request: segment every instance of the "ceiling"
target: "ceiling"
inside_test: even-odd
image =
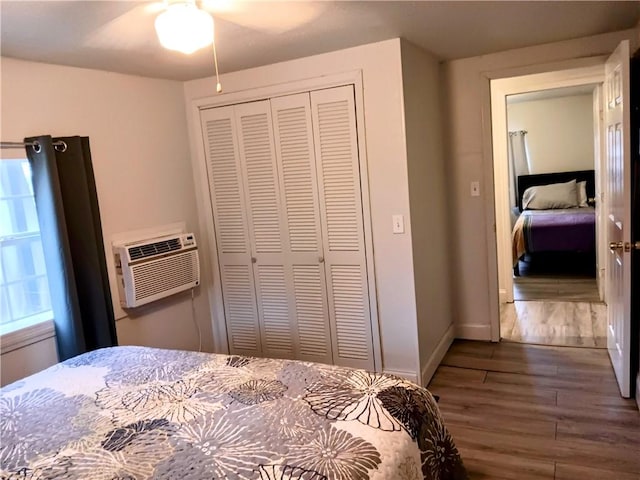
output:
[[[432,1],[414,2],[374,1],[317,1],[244,2],[237,0],[199,0],[214,15],[218,58],[221,72],[228,72],[302,57],[401,36],[431,52],[444,61],[626,29],[635,27],[640,21],[640,2],[570,1],[470,1]],[[156,2],[110,1],[16,1],[0,0],[0,53],[4,56],[34,61],[90,68],[166,79],[187,80],[213,75],[212,51],[204,49],[189,56],[163,49],[158,43],[154,30],[154,20],[161,6]]]

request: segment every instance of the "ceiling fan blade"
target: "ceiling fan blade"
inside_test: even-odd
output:
[[[158,42],[154,27],[155,17],[166,8],[163,1],[157,1],[152,3],[138,4],[128,11],[105,24],[90,35],[84,42],[86,46],[99,49],[106,49],[127,50],[155,46]]]
[[[226,0],[201,0],[202,7],[212,13],[215,18],[220,18],[246,28],[272,34],[283,33],[300,27],[316,19],[326,7],[325,2],[301,2],[260,1]]]

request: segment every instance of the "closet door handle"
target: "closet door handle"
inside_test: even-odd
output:
[[[318,259],[319,263],[324,263],[324,258],[323,256],[319,256]]]
[[[257,264],[257,258],[252,256],[251,258],[251,262],[255,264],[256,262]]]

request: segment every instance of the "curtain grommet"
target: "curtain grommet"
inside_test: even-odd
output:
[[[33,149],[35,153],[41,153],[42,149],[42,148],[41,144],[37,141],[35,141],[32,146]]]
[[[68,147],[67,144],[63,141],[58,141],[54,146],[55,150],[60,152],[64,152],[66,151]]]

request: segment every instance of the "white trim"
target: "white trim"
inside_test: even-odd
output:
[[[544,72],[505,78],[491,79],[490,75],[485,75],[485,79],[490,83],[489,105],[491,129],[485,129],[485,156],[489,150],[492,156],[487,159],[487,169],[493,173],[494,194],[492,199],[493,207],[488,210],[495,219],[495,233],[489,232],[487,240],[489,249],[488,253],[496,253],[496,262],[490,261],[489,272],[497,272],[498,280],[497,291],[490,283],[491,323],[490,339],[497,342],[500,338],[499,303],[513,302],[513,284],[511,250],[511,226],[509,212],[507,136],[506,96],[511,94],[581,85],[592,85],[596,86],[604,81],[604,59],[599,57],[595,59],[587,59],[588,65],[575,68],[575,62],[570,62],[563,70],[559,64],[554,64],[555,70],[550,71],[548,66],[538,66]]]
[[[434,351],[422,369],[421,374],[422,386],[426,387],[435,373],[454,340],[455,336],[455,328],[453,324],[451,324],[446,331],[438,343]]]
[[[55,333],[53,320],[49,319],[11,332],[6,333],[0,337],[0,350],[2,354],[6,353],[49,338],[55,337]]]
[[[346,72],[328,75],[278,84],[257,87],[245,90],[233,91],[226,93],[194,99],[191,102],[192,107],[198,110],[261,100],[274,97],[299,93],[351,84],[361,81],[361,70],[354,70]]]
[[[462,339],[473,340],[490,341],[492,340],[491,336],[492,332],[490,325],[482,324],[470,325],[466,324],[456,325],[456,338]]]
[[[200,243],[201,267],[202,278],[206,280],[208,298],[210,307],[213,342],[213,352],[218,353],[229,354],[229,349],[221,288],[221,281],[213,221],[213,206],[209,191],[208,174],[206,166],[205,145],[201,127],[199,100],[194,100],[187,108],[188,133],[190,138],[191,148],[191,159],[196,198],[196,202],[200,231],[207,234],[201,235]]]
[[[383,373],[388,375],[392,375],[403,378],[409,381],[418,385],[418,375],[414,372],[402,371],[398,371],[383,369]]]
[[[382,371],[382,357],[381,340],[377,301],[377,292],[375,272],[367,154],[366,149],[364,105],[362,69],[268,86],[262,86],[246,90],[205,97],[192,100],[187,108],[187,119],[192,153],[191,158],[194,176],[199,222],[202,233],[207,231],[207,238],[200,241],[202,261],[205,265],[203,276],[211,274],[213,281],[209,283],[208,293],[212,314],[212,328],[214,336],[214,348],[216,352],[229,353],[229,347],[222,296],[221,282],[214,225],[211,220],[213,215],[213,204],[210,196],[204,149],[205,143],[200,121],[201,110],[240,103],[346,85],[354,85],[357,129],[358,149],[359,156],[365,244],[370,305],[374,366],[375,371]],[[416,374],[411,374],[413,378],[417,378]]]
[[[606,161],[606,143],[604,123],[604,110],[603,97],[604,89],[603,85],[598,85],[594,91],[593,100],[594,157],[595,163],[596,203],[596,278],[600,301],[606,302],[605,286],[606,261],[608,252],[606,224],[607,200],[603,193],[606,187],[605,179],[603,174],[606,170],[605,159]]]

